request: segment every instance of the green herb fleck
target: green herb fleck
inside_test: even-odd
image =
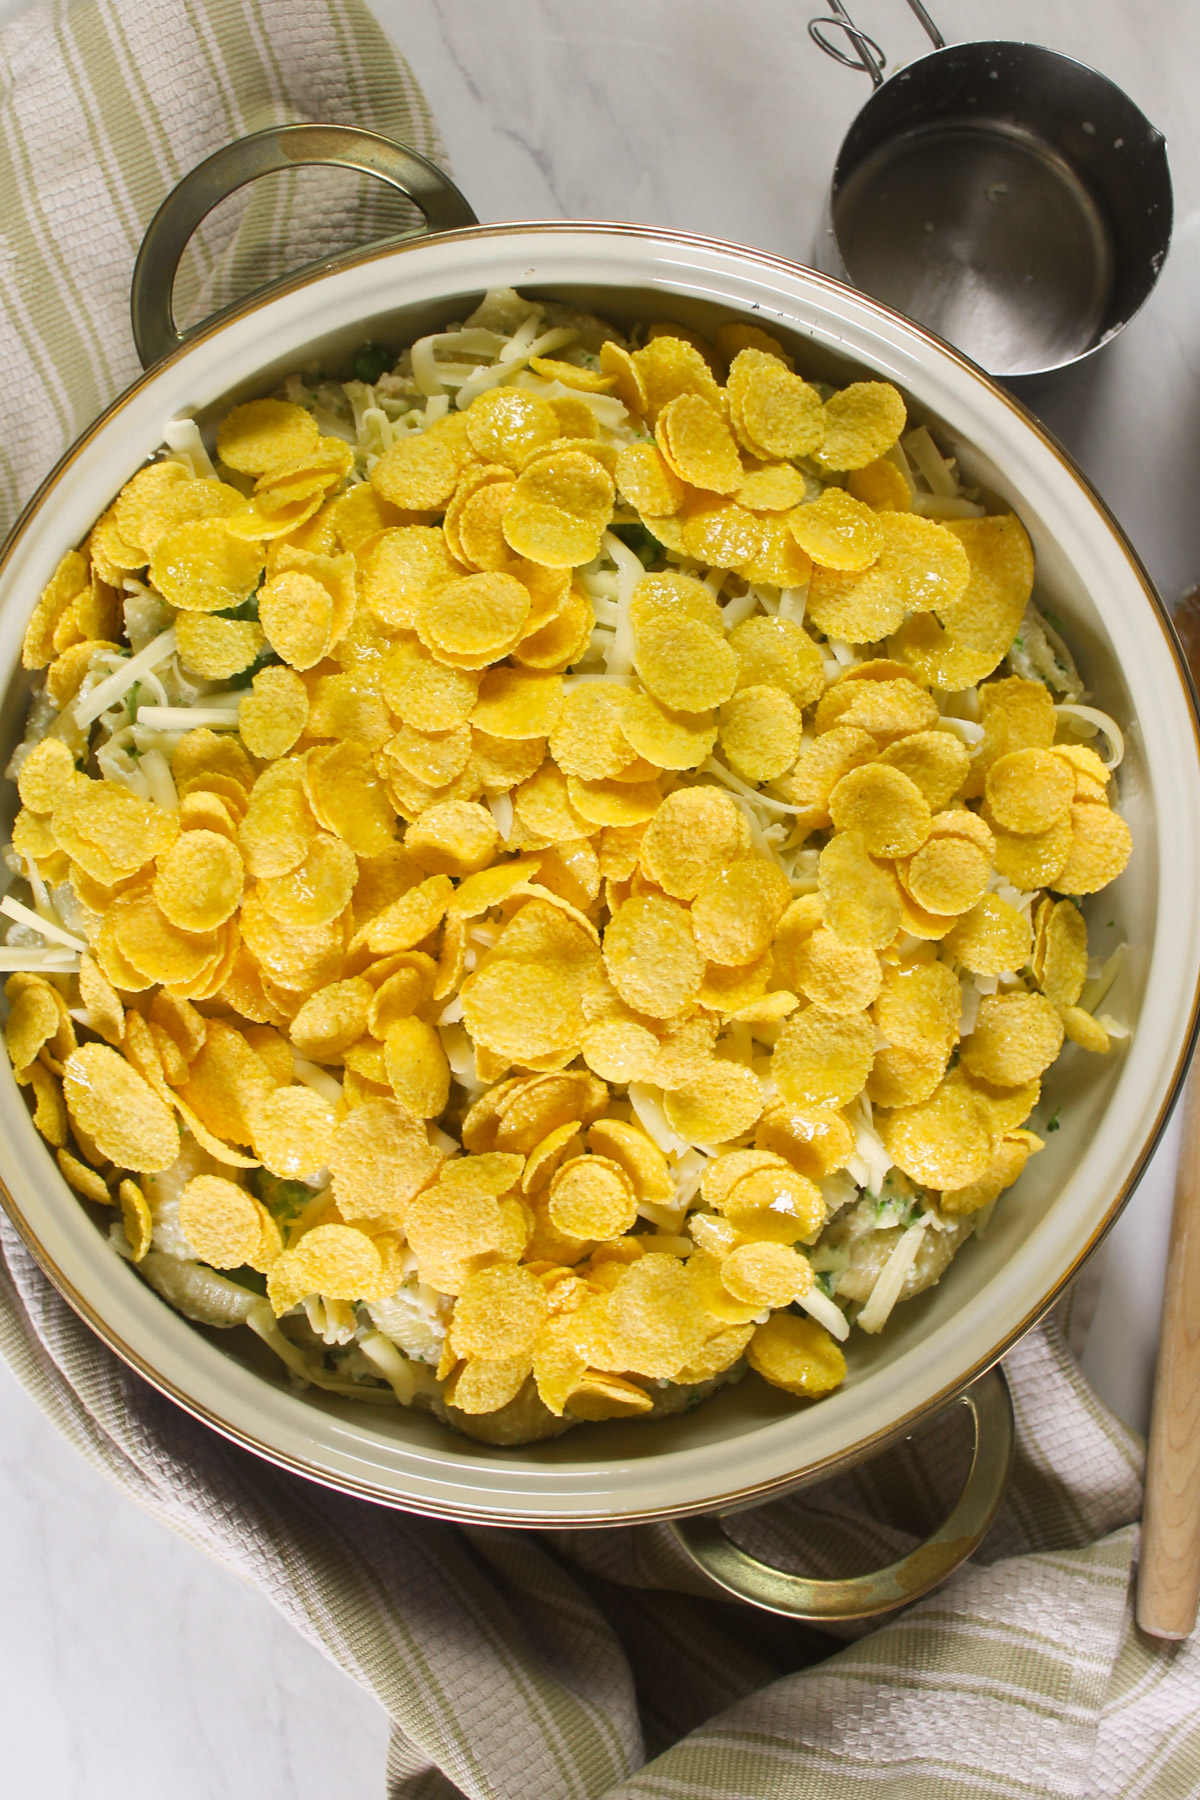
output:
[[[1054,1132],[1058,1130],[1060,1126],[1060,1119],[1061,1107],[1058,1107],[1047,1122],[1046,1127],[1047,1132]]]

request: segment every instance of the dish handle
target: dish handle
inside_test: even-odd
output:
[[[369,130],[338,124],[294,124],[263,129],[221,148],[188,173],[166,197],[148,226],[136,261],[131,286],[131,320],[135,346],[145,369],[179,347],[189,334],[178,329],[173,314],[173,285],[187,243],[204,218],[229,195],[262,176],[301,166],[336,165],[377,177],[410,199],[426,221],[412,236],[460,229],[478,223],[474,211],[449,177],[419,153]]]
[[[678,1545],[706,1576],[732,1596],[769,1611],[812,1622],[866,1618],[917,1600],[954,1572],[975,1550],[994,1520],[1007,1483],[1013,1459],[1015,1432],[1011,1395],[1002,1369],[998,1364],[975,1381],[956,1401],[970,1412],[973,1432],[972,1458],[963,1489],[945,1522],[927,1539],[898,1561],[879,1571],[840,1580],[811,1579],[770,1567],[734,1544],[724,1532],[720,1514],[672,1520],[668,1525]]]

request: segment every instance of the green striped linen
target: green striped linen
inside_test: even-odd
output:
[[[5,1221],[0,1226],[0,1347],[17,1377],[76,1447],[152,1514],[260,1588],[302,1633],[381,1699],[394,1724],[386,1781],[391,1800],[1011,1800],[1177,1800],[1200,1794],[1200,1647],[1156,1648],[1135,1633],[1130,1602],[1142,1449],[1087,1388],[1056,1320],[1029,1336],[1007,1360],[1018,1412],[1019,1454],[1011,1491],[980,1556],[936,1593],[883,1624],[823,1633],[713,1597],[661,1527],[539,1534],[456,1528],[386,1511],[309,1486],[232,1447],[145,1386],[94,1338],[51,1288]],[[441,156],[435,127],[413,77],[357,0],[91,0],[31,13],[0,33],[0,382],[11,401],[0,444],[0,516],[10,517],[56,456],[137,369],[127,321],[127,282],[142,230],[167,188],[201,157],[238,134],[284,119],[354,119]],[[745,1547],[784,1566],[833,1575],[892,1558],[944,1514],[962,1476],[961,1419],[948,1418],[880,1465],[740,1516],[732,1527]],[[376,190],[353,191],[320,171],[312,184],[240,196],[210,222],[181,283],[182,312],[198,314],[279,268],[340,249],[395,220]]]
[[[34,486],[83,428],[140,372],[129,326],[129,276],[145,227],[168,190],[204,157],[236,138],[274,124],[313,120],[366,124],[438,160],[445,155],[425,99],[409,70],[359,0],[104,0],[69,6],[55,2],[20,17],[0,34],[0,384],[7,401],[0,439],[0,531],[5,530]],[[197,232],[176,288],[176,316],[189,323],[290,268],[325,257],[416,219],[407,202],[377,181],[336,170],[307,169],[263,180],[226,201]]]

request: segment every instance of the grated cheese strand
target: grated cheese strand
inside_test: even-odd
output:
[[[47,974],[64,974],[77,972],[79,966],[77,954],[63,950],[55,951],[18,948],[10,949],[0,945],[0,973],[39,972]]]
[[[660,1091],[645,1083],[633,1082],[628,1086],[628,1097],[638,1121],[666,1155],[681,1155],[693,1147],[670,1127],[661,1103]]]
[[[11,897],[7,895],[0,899],[0,911],[18,923],[28,926],[38,931],[48,942],[57,944],[75,952],[85,952],[89,947],[84,940],[72,934]]]
[[[119,668],[99,683],[74,707],[72,715],[77,726],[84,730],[125,695],[133,686],[151,672],[155,665],[166,660],[175,653],[175,630],[173,624],[130,659],[123,660]]]
[[[616,566],[618,591],[616,604],[617,612],[613,640],[606,655],[605,666],[608,676],[625,677],[632,673],[634,644],[630,611],[633,589],[645,573],[641,560],[613,532],[605,532],[602,539],[602,547]]]
[[[843,1311],[815,1284],[808,1292],[798,1298],[798,1304],[839,1342],[848,1339],[850,1328]]]
[[[1124,757],[1125,748],[1123,735],[1116,723],[1106,712],[1088,705],[1067,702],[1055,705],[1054,711],[1057,716],[1077,718],[1092,726],[1109,741],[1110,755],[1108,759],[1101,759],[1110,775],[1119,767]]]
[[[922,1217],[904,1232],[881,1271],[857,1320],[858,1327],[871,1334],[880,1332],[900,1297],[906,1277],[920,1249],[929,1221],[927,1217]]]
[[[197,727],[237,729],[239,723],[239,711],[237,707],[215,706],[205,707],[139,707],[137,715],[137,725],[156,731],[185,733]]]
[[[187,459],[198,477],[217,480],[217,473],[206,448],[195,420],[188,417],[168,421],[164,427],[163,439],[178,460]]]
[[[711,774],[731,791],[740,795],[749,802],[789,816],[799,815],[807,809],[781,801],[754,788],[742,781],[713,757],[709,757],[698,772]]]

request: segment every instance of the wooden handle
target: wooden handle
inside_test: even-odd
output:
[[[1137,1601],[1137,1622],[1145,1632],[1160,1638],[1185,1639],[1195,1628],[1200,1590],[1200,1061],[1195,1060],[1185,1088],[1183,1128],[1164,1299],[1148,1455]]]

